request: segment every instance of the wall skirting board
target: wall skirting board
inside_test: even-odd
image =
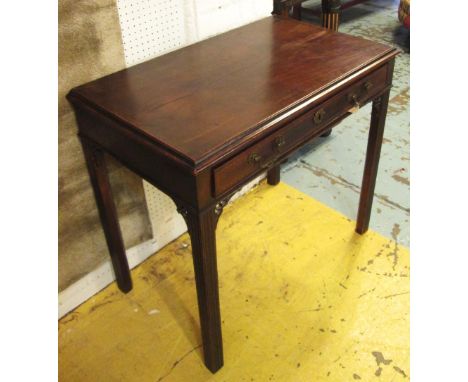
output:
[[[115,278],[111,262],[110,259],[97,268],[59,293],[59,311],[58,313],[59,319],[68,313],[113,282]],[[183,227],[178,229],[177,235],[175,230],[165,231],[165,235],[158,235],[158,239],[154,238],[131,248],[126,251],[130,268],[132,269],[154,254],[170,242],[174,240],[186,231],[185,222]],[[230,202],[247,193],[259,183],[266,175],[262,174],[241,188],[231,199]]]
[[[87,274],[64,290],[59,293],[59,309],[58,313],[59,319],[68,313],[104,288],[114,281],[115,277],[110,259],[102,264],[93,271]],[[151,239],[127,250],[127,256],[130,268],[134,268],[165,245],[168,243],[157,243],[155,239]]]

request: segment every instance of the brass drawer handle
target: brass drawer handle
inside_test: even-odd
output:
[[[369,91],[373,86],[373,83],[371,81],[367,81],[364,83],[364,87],[365,91]]]
[[[256,153],[251,153],[248,158],[248,163],[254,165],[258,164],[262,160],[262,156]]]
[[[282,149],[280,148],[286,144],[286,140],[285,140],[284,136],[279,136],[275,138],[274,144],[276,149],[278,150]]]
[[[317,124],[321,123],[323,121],[325,114],[326,114],[324,109],[321,109],[317,111],[314,116],[314,123]]]
[[[356,93],[352,93],[348,95],[348,100],[353,103],[355,107],[359,108],[360,107],[357,94]]]
[[[352,93],[348,95],[348,100],[354,104],[348,111],[350,113],[354,113],[358,111],[360,107],[359,100],[358,102],[358,97],[356,93]]]

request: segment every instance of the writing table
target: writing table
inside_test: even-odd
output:
[[[279,182],[280,171],[279,164],[301,146],[330,130],[334,125],[366,103],[373,101],[367,153],[359,205],[356,231],[362,234],[368,229],[373,195],[382,141],[396,50],[388,46],[324,29],[320,27],[275,15],[96,80],[71,90],[68,97],[74,108],[89,173],[119,288],[125,293],[132,289],[131,277],[103,156],[105,151],[172,198],[186,222],[191,239],[205,364],[213,373],[223,366],[223,361],[215,234],[217,222],[229,198],[243,185],[266,170],[268,183],[273,185]]]

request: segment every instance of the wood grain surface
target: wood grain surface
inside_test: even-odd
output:
[[[140,132],[191,164],[197,165],[218,152],[227,144],[240,143],[248,133],[257,129],[278,115],[395,49],[381,44],[339,33],[334,33],[317,26],[273,16],[113,74],[74,89],[71,95],[80,99]]]

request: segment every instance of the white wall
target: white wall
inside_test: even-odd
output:
[[[197,31],[199,39],[203,39],[249,23],[262,18],[266,17],[270,15],[273,7],[273,0],[196,0],[192,2],[196,11],[196,17],[198,29]]]
[[[270,15],[273,7],[273,0],[117,0],[120,21],[126,61],[128,66],[141,62],[168,52],[249,23]]]

